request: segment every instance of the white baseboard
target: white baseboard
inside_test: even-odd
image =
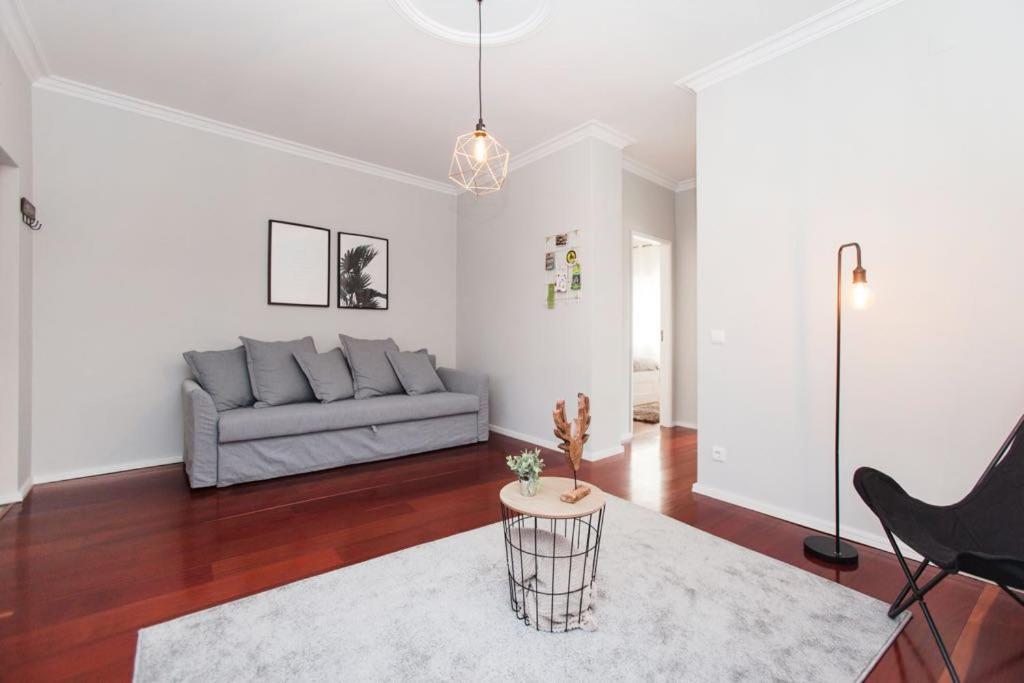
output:
[[[583,459],[591,462],[600,460],[617,455],[623,454],[624,450],[621,445],[594,451],[586,452],[584,454]]]
[[[181,456],[151,459],[96,467],[55,473],[48,473],[33,477],[33,484],[35,485],[107,474],[183,462]]]
[[[696,430],[698,429],[697,423],[693,422],[685,421],[675,421],[673,424],[674,426]]]
[[[559,442],[551,439],[543,438],[509,429],[493,424],[489,426],[490,430],[496,433],[530,443],[539,446],[553,450],[558,450]],[[585,451],[583,458],[588,461],[595,461],[623,453],[623,447],[620,445],[599,450]]]
[[[539,446],[557,451],[558,442],[552,440],[516,431],[493,424],[489,426],[490,431]]]
[[[17,491],[8,492],[4,493],[0,493],[0,505],[19,503],[25,500],[32,488],[34,482],[31,477],[23,482]]]
[[[620,442],[623,446],[632,442],[634,436],[632,432],[628,432],[623,434],[620,438]]]
[[[20,497],[22,501],[27,497],[35,483],[31,476],[24,481],[20,487],[19,492]]]
[[[828,520],[809,515],[726,491],[709,486],[698,481],[692,485],[692,492],[758,512],[802,526],[829,534],[834,533],[834,520]],[[891,553],[892,549],[886,537],[883,535],[841,525],[840,530],[842,538]],[[901,548],[906,556],[920,561],[921,556],[901,543]]]

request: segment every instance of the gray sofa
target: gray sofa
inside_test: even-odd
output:
[[[337,401],[329,403],[308,402],[266,407],[243,407],[218,412],[210,395],[194,379],[183,383],[184,413],[184,463],[192,488],[222,486],[407,455],[488,440],[489,432],[488,381],[485,375],[446,368],[436,369],[447,391],[413,396],[401,394]]]

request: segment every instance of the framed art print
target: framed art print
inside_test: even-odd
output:
[[[268,304],[300,306],[329,307],[330,289],[329,285],[330,269],[330,229],[282,221],[270,220],[268,224]]]
[[[389,309],[389,241],[385,238],[349,233],[338,232],[337,269],[337,307],[382,310]]]

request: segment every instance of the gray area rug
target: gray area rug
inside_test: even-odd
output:
[[[518,622],[510,608],[501,526],[495,524],[307,579],[141,630],[136,654],[135,681],[452,681],[656,680],[661,681],[862,681],[910,617],[890,621],[882,602],[617,498],[609,497],[599,564],[595,614],[599,630],[552,634],[536,632]]]

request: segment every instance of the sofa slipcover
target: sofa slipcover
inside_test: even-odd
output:
[[[240,408],[224,412],[220,415],[219,442],[223,443],[320,432],[419,420],[451,415],[477,412],[479,404],[477,396],[461,393],[442,392],[419,396],[397,395],[382,396],[358,400],[352,399],[323,404],[310,402],[260,408]]]
[[[489,383],[485,374],[440,367],[437,371],[447,391],[417,396],[393,395],[362,399],[349,399],[327,404],[311,402],[279,406],[218,411],[210,395],[191,378],[183,383],[184,463],[191,487],[223,486],[377,460],[486,441],[489,437]]]

